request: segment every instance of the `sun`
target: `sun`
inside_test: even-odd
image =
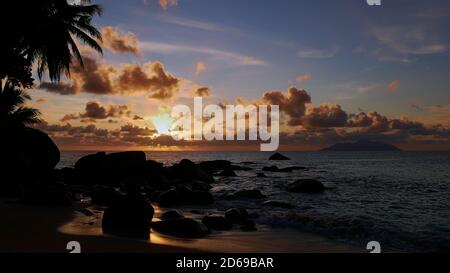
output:
[[[150,120],[153,124],[157,131],[159,135],[170,135],[170,129],[172,125],[173,121],[173,119],[170,115],[166,114],[159,114],[150,117]]]

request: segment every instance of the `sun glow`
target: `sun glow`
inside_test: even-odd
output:
[[[173,119],[170,115],[162,113],[150,117],[150,120],[153,124],[159,135],[170,135],[170,129],[172,125],[173,121]]]

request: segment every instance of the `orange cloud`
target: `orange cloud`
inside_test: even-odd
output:
[[[198,88],[195,88],[193,91],[193,95],[199,97],[207,97],[211,95],[211,91],[210,88],[206,87],[202,87]]]
[[[393,80],[395,81],[391,81],[388,85],[388,89],[390,92],[394,92],[398,90],[400,83],[400,81],[398,80]]]
[[[296,77],[296,82],[302,84],[306,82],[307,81],[311,80],[311,76],[308,74],[303,74]]]
[[[202,62],[197,62],[196,67],[196,71],[195,73],[197,76],[203,73],[206,69],[206,65]]]
[[[164,9],[165,11],[168,7],[172,6],[176,6],[178,4],[177,0],[158,0],[160,7]]]
[[[122,35],[119,33],[118,29],[110,26],[106,26],[101,29],[102,37],[102,43],[104,47],[108,49],[114,53],[127,53],[140,54],[140,49],[139,42],[134,33],[130,32],[126,34]]]
[[[97,59],[87,56],[84,59],[84,69],[78,64],[74,64],[71,69],[71,73],[72,83],[66,82],[54,83],[44,82],[38,87],[49,92],[57,93],[63,95],[74,95],[81,92],[104,95],[111,94],[121,94],[141,92],[147,92],[150,98],[161,99],[171,98],[178,93],[179,85],[181,80],[168,73],[160,62],[147,62],[142,65],[136,64],[124,64],[119,67],[115,67],[106,63],[100,63]]]

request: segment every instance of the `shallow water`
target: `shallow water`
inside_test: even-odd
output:
[[[203,209],[209,212],[235,207],[245,207],[258,216],[256,220],[257,224],[277,228],[291,228],[321,234],[334,240],[361,245],[374,240],[380,242],[382,246],[405,251],[433,251],[450,249],[450,152],[290,152],[285,154],[293,160],[280,162],[268,161],[269,153],[159,152],[147,152],[147,158],[170,164],[188,158],[194,161],[224,159],[243,165],[241,162],[250,161],[256,163],[247,165],[254,170],[246,172],[238,172],[239,178],[218,178],[212,191],[217,201],[214,207]],[[258,188],[271,200],[280,200],[293,204],[294,209],[281,209],[264,207],[259,200],[227,200],[226,196],[238,190]],[[326,186],[334,188],[319,195],[295,194],[286,191],[283,186],[299,178],[315,178],[321,180]],[[265,173],[269,178],[256,178],[256,173],[261,171],[262,167],[273,165],[280,167],[303,166],[311,169],[307,171],[295,171],[291,173]],[[87,153],[66,152],[62,154],[60,166],[72,166],[76,160]],[[188,211],[193,208],[181,208],[180,210]]]

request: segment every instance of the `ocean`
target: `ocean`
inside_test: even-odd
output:
[[[256,223],[271,228],[287,228],[321,235],[336,241],[360,245],[373,240],[390,249],[407,252],[424,251],[450,251],[450,152],[290,152],[282,153],[293,159],[289,161],[268,161],[269,153],[201,152],[147,152],[147,158],[169,165],[186,158],[196,162],[219,159],[229,160],[242,166],[249,162],[256,163],[245,165],[253,171],[237,171],[238,177],[218,178],[212,190],[216,202],[210,211],[221,211],[234,207],[244,207],[257,216]],[[227,196],[241,189],[258,189],[271,200],[279,200],[292,204],[294,209],[275,208],[263,206],[261,200],[230,200]],[[292,193],[285,191],[285,185],[300,178],[316,178],[332,189],[318,195]],[[266,173],[267,178],[256,178],[256,174],[264,167],[273,165],[280,167],[303,166],[310,170],[300,170],[289,173]],[[72,167],[79,158],[90,153],[84,152],[62,152],[60,167]],[[179,208],[188,210],[193,208]]]

